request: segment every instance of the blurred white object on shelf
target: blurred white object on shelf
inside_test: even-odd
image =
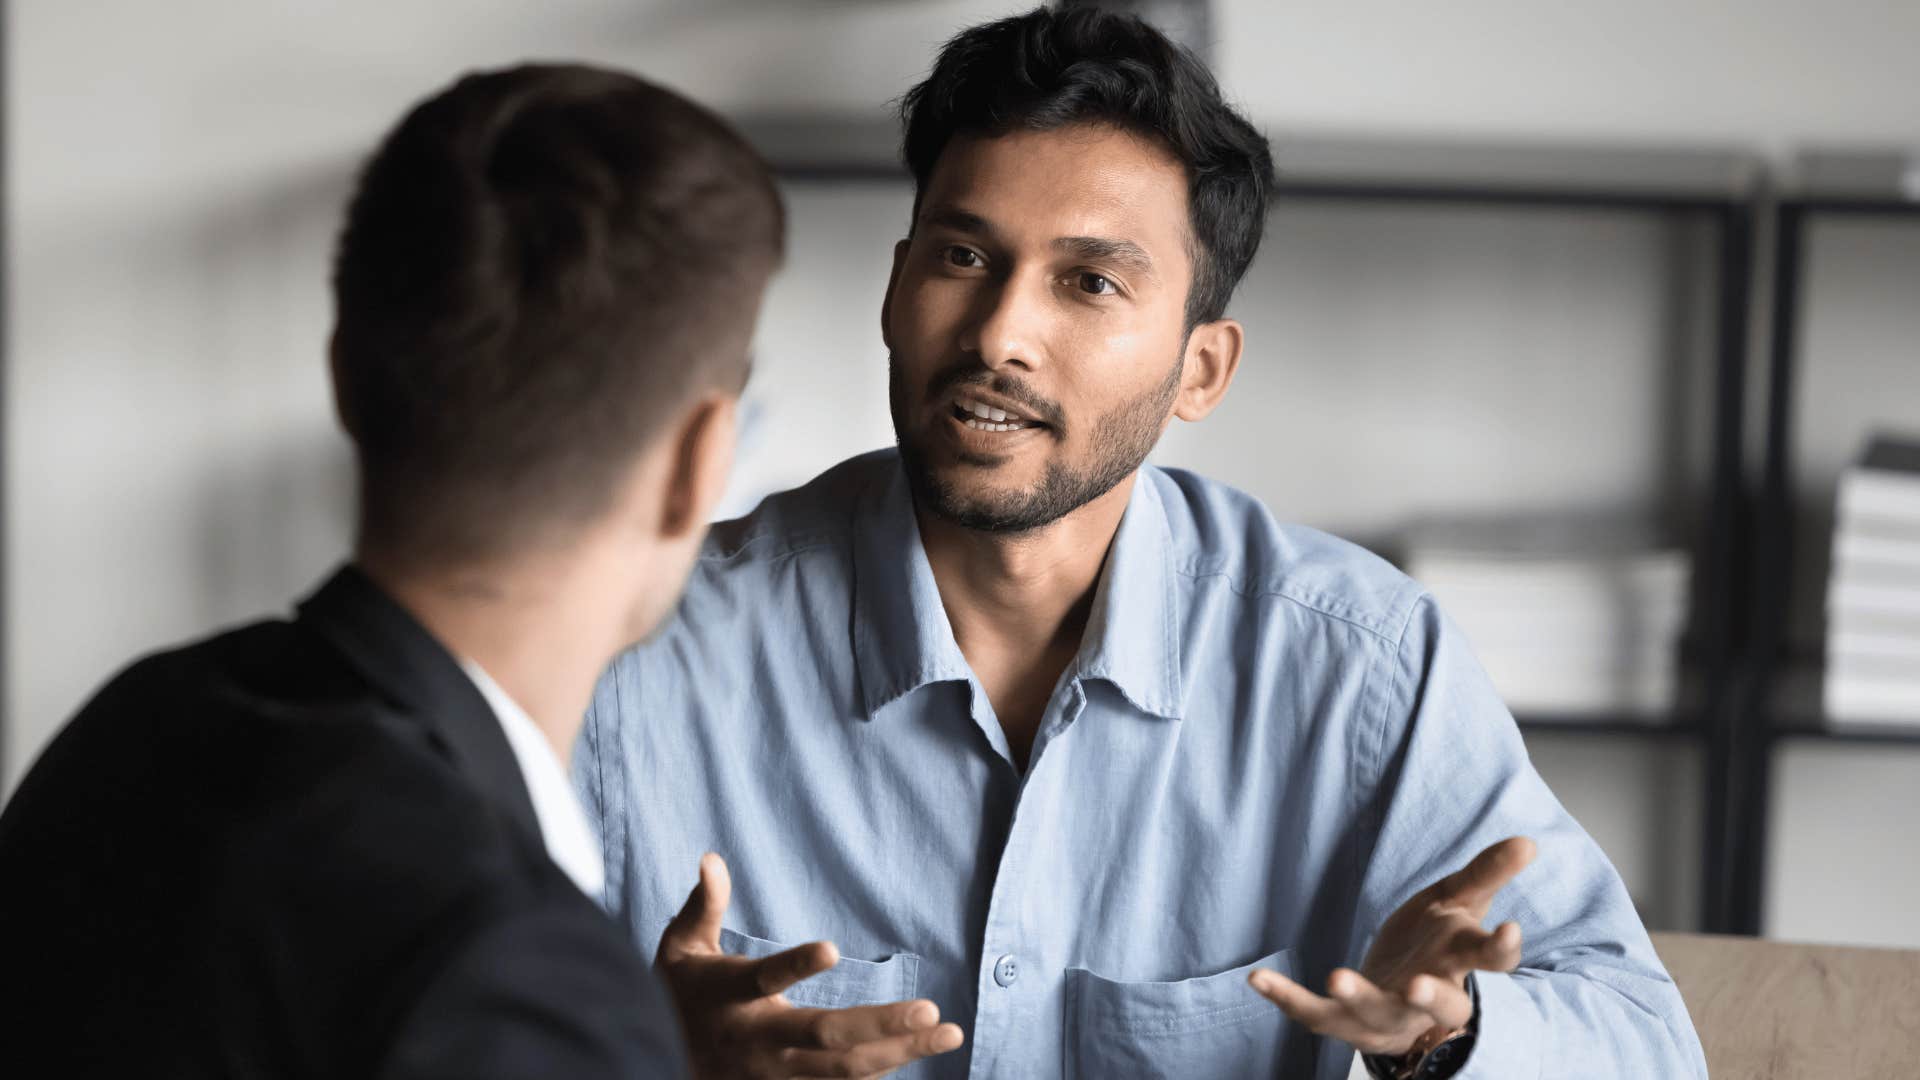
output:
[[[1827,657],[1822,706],[1829,722],[1920,725],[1920,439],[1880,435],[1873,438],[1859,461],[1842,475],[1837,496],[1833,553],[1827,600]]]
[[[1406,572],[1430,590],[1444,612],[1460,626],[1509,709],[1536,719],[1595,717],[1669,723],[1677,694],[1677,648],[1686,623],[1690,576],[1687,552],[1660,540],[1658,530],[1643,520],[1617,515],[1558,515],[1424,524],[1409,531],[1404,549]]]

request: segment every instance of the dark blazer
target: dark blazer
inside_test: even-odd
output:
[[[302,605],[294,621],[264,622],[138,662],[110,682],[51,743],[0,816],[0,1070],[12,1077],[648,1077],[681,1075],[677,1027],[664,992],[622,932],[550,861],[514,755],[489,705],[446,649],[360,572],[345,568]]]

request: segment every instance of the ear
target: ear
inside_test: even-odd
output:
[[[894,249],[892,267],[883,300],[881,315],[881,324],[883,343],[891,353],[892,347],[890,328],[890,317],[895,289],[897,285],[911,245],[911,239],[907,238],[897,242]]]
[[[1236,320],[1222,319],[1196,326],[1189,336],[1180,390],[1173,411],[1174,415],[1188,422],[1203,420],[1224,399],[1241,359],[1244,340],[1244,329]]]
[[[683,421],[669,468],[663,512],[660,518],[660,535],[667,539],[681,539],[693,532],[705,529],[725,489],[731,471],[736,441],[737,399],[730,395],[714,394],[697,401]]]

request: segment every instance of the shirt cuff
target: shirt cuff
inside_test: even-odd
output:
[[[1477,993],[1478,1032],[1471,1052],[1464,1066],[1454,1074],[1455,1080],[1538,1080],[1541,1073],[1541,1056],[1544,1021],[1533,999],[1513,975],[1481,971],[1472,976]]]

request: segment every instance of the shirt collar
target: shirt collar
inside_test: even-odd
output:
[[[855,658],[867,717],[921,686],[939,681],[967,681],[972,673],[953,636],[921,538],[903,468],[895,458],[883,481],[873,486],[856,515],[854,554]],[[1184,697],[1170,533],[1151,466],[1137,473],[1132,493],[1104,567],[1080,653],[1074,662],[1075,677],[1110,681],[1138,710],[1168,719],[1178,718]]]
[[[1102,679],[1114,685],[1138,710],[1167,719],[1180,718],[1184,694],[1172,541],[1156,478],[1157,470],[1147,465],[1136,473],[1133,490],[1104,567],[1080,653],[1075,662],[1079,677]]]
[[[524,780],[550,859],[589,897],[599,902],[604,891],[605,875],[603,856],[578,798],[555,751],[533,719],[475,661],[461,659],[461,666],[491,707],[512,750]]]
[[[904,470],[896,456],[880,481],[872,486],[856,514],[853,572],[856,616],[854,650],[866,716],[871,717],[888,704],[928,683],[969,679],[971,673],[952,633],[920,535]]]

